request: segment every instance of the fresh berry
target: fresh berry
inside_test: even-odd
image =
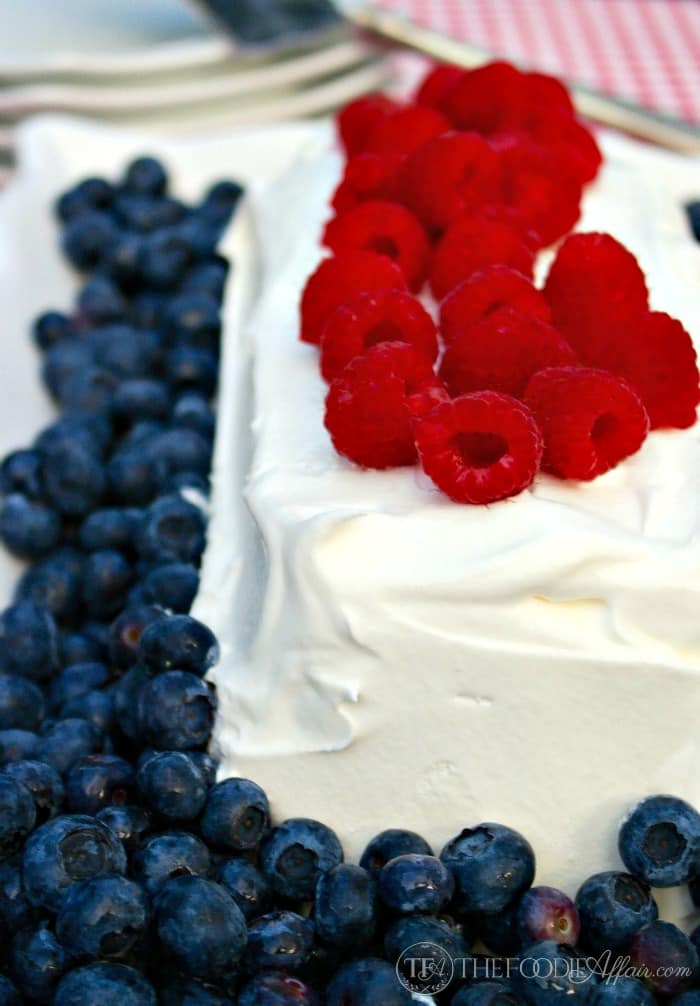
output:
[[[414,914],[397,919],[386,931],[384,938],[384,948],[386,956],[390,962],[396,964],[405,952],[419,945],[437,947],[447,952],[454,961],[464,962],[460,967],[467,975],[470,955],[465,937],[459,926],[452,925],[445,920],[431,915]],[[421,952],[414,957],[422,957],[425,955]]]
[[[334,977],[327,989],[327,1006],[368,1006],[375,1003],[385,1006],[410,1006],[413,1000],[410,992],[399,981],[395,968],[386,962],[375,958],[365,958],[346,964]]]
[[[377,918],[377,889],[374,877],[362,867],[348,864],[340,864],[318,878],[315,895],[315,921],[317,933],[324,942],[347,951],[356,951],[368,944],[374,935]]]
[[[270,887],[265,878],[258,868],[246,859],[237,857],[229,859],[225,859],[219,864],[217,872],[217,880],[226,889],[236,902],[246,920],[250,921],[265,913],[271,906],[272,898]]]
[[[84,519],[80,527],[80,543],[84,550],[92,552],[103,549],[112,549],[127,551],[132,547],[134,530],[139,516],[138,511],[126,508],[106,508],[95,510]]]
[[[251,923],[248,929],[248,941],[245,958],[247,968],[253,972],[266,970],[297,971],[307,962],[312,950],[314,939],[314,925],[312,921],[292,911],[277,911],[259,917]]]
[[[405,343],[381,343],[353,361],[331,385],[326,401],[325,423],[337,452],[363,467],[380,469],[413,464],[416,459],[409,400],[413,394],[440,386],[429,361]]]
[[[478,937],[493,954],[504,955],[513,955],[522,948],[518,920],[518,900],[500,912],[492,912],[480,913],[475,921],[478,928]]]
[[[159,674],[144,685],[138,692],[137,705],[137,718],[142,742],[163,749],[182,751],[203,747],[208,741],[213,728],[216,705],[216,697],[212,687],[190,672],[174,670]]]
[[[336,309],[324,327],[321,343],[321,371],[325,380],[329,382],[341,374],[348,363],[375,345],[385,342],[400,342],[412,345],[414,349],[432,363],[436,359],[438,351],[437,333],[432,318],[417,299],[402,291],[391,290],[359,295]]]
[[[444,846],[440,857],[455,876],[460,907],[465,911],[498,912],[504,909],[531,885],[535,870],[535,859],[533,850],[525,838],[517,832],[500,824],[486,823],[464,830]]]
[[[648,416],[638,395],[626,382],[609,373],[588,368],[552,367],[535,374],[527,385],[524,400],[535,416],[544,438],[543,470],[562,478],[590,480],[608,471],[641,448],[649,428]]]
[[[446,95],[450,89],[462,76],[464,72],[461,68],[448,64],[435,64],[425,75],[415,93],[414,101],[419,104],[441,109]]]
[[[580,923],[576,907],[569,897],[559,890],[551,887],[540,886],[529,889],[520,900],[517,913],[520,938],[524,946],[544,940],[552,940],[558,943],[565,943],[573,946],[577,945],[580,929]]]
[[[319,822],[304,818],[288,820],[274,828],[263,841],[260,857],[261,870],[277,895],[302,900],[311,900],[314,895],[318,878],[343,861],[343,852],[339,840],[332,830]]]
[[[98,962],[69,971],[60,981],[53,1002],[53,1006],[116,1006],[156,1006],[157,999],[155,990],[148,980],[136,969],[123,964],[108,962]]]
[[[516,994],[530,1006],[563,1006],[568,1003],[594,1004],[599,980],[594,963],[578,957],[576,950],[570,946],[550,940],[537,942],[526,947],[521,951],[519,967],[515,968],[512,980]]]
[[[401,160],[389,155],[362,153],[354,156],[346,163],[342,178],[333,195],[331,205],[337,214],[341,214],[368,200],[386,200],[395,201],[397,185],[396,181],[397,169]]]
[[[4,496],[17,492],[31,499],[37,499],[43,494],[43,488],[41,471],[42,461],[42,455],[37,449],[15,450],[5,457],[0,465],[0,493]]]
[[[167,831],[146,838],[134,851],[131,857],[131,870],[133,876],[152,897],[166,881],[183,876],[208,876],[211,869],[211,858],[207,847],[202,840],[187,832]]]
[[[79,717],[68,717],[54,722],[43,731],[35,755],[38,760],[48,762],[60,775],[65,775],[74,763],[80,759],[94,753],[98,753],[103,749],[104,741],[102,731],[91,722]]]
[[[20,848],[36,823],[37,811],[31,791],[20,781],[6,773],[0,773],[0,859],[6,859]]]
[[[9,970],[22,993],[32,1001],[40,1003],[52,1002],[56,984],[68,966],[68,957],[46,922],[32,928],[21,930],[13,939],[10,953]],[[0,1003],[7,1003],[0,992]]]
[[[56,673],[58,666],[58,637],[55,622],[49,610],[32,602],[20,602],[5,609],[0,616],[0,670],[5,673],[16,674],[38,681],[46,681]]]
[[[5,548],[18,558],[35,559],[47,553],[57,546],[60,540],[62,527],[60,517],[56,510],[38,501],[30,499],[19,493],[12,493],[3,500],[0,512],[0,537]]]
[[[610,871],[593,875],[586,880],[576,895],[576,903],[581,925],[581,944],[596,955],[608,950],[616,953],[624,953],[627,949],[632,935],[640,928],[656,920],[658,916],[658,909],[648,885],[644,881],[623,872]]]
[[[0,729],[0,765],[5,766],[27,759],[33,759],[38,749],[40,737],[32,731],[17,729]]]
[[[200,826],[202,835],[211,846],[231,852],[242,852],[256,848],[270,827],[269,804],[265,793],[257,784],[246,779],[230,778],[217,783],[209,790]]]
[[[139,885],[119,875],[110,875],[75,882],[65,893],[56,920],[56,936],[66,951],[74,960],[123,959],[145,931],[149,920],[149,911],[145,893]]]
[[[360,97],[344,105],[338,115],[337,123],[341,141],[348,157],[364,152],[367,146],[367,138],[372,129],[398,107],[396,102],[387,95],[376,93]]]
[[[207,793],[206,784],[202,771],[186,752],[178,751],[163,751],[154,754],[143,761],[137,772],[138,789],[143,802],[157,818],[169,824],[192,821],[198,817],[204,805]]]
[[[527,108],[527,97],[523,74],[510,64],[503,62],[492,62],[479,68],[462,73],[447,90],[439,105],[457,129],[476,132],[488,135],[522,124]]]
[[[538,144],[544,147],[564,162],[582,184],[590,183],[597,175],[602,163],[602,155],[594,137],[588,129],[569,114],[550,110],[538,116],[531,130],[531,134]]]
[[[90,553],[85,559],[82,569],[82,597],[86,611],[93,617],[106,620],[110,619],[125,607],[129,587],[133,578],[133,570],[130,562],[121,552],[114,549],[105,549]]]
[[[162,164],[157,158],[150,156],[141,156],[130,163],[125,173],[124,180],[124,191],[155,198],[163,196],[166,190],[168,181],[166,171]]]
[[[107,667],[104,663],[97,661],[81,661],[69,665],[54,678],[51,684],[50,695],[50,700],[53,707],[59,708],[66,703],[106,684],[110,675]]]
[[[629,948],[629,955],[633,968],[641,969],[644,977],[656,995],[662,997],[678,994],[696,983],[700,968],[700,960],[698,952],[688,936],[673,924],[662,921],[654,921],[636,932],[632,937]]]
[[[443,492],[456,502],[479,504],[491,503],[517,494],[531,484],[538,470],[542,453],[542,438],[532,414],[517,400],[497,392],[485,391],[463,396],[442,404],[415,424],[415,439],[421,463],[426,473]]]
[[[182,562],[193,563],[198,562],[204,550],[205,542],[205,520],[200,508],[177,495],[165,495],[155,500],[145,511],[136,532],[135,541],[137,550],[142,558],[152,563],[169,562]]]
[[[94,269],[99,263],[106,249],[113,243],[115,236],[115,226],[111,216],[99,211],[90,211],[78,215],[69,220],[62,234],[62,249],[68,260],[80,271]]]
[[[63,804],[64,796],[64,788],[60,777],[52,766],[43,762],[27,759],[20,759],[5,766],[3,774],[10,777],[26,788],[32,797],[35,807],[35,823],[37,827],[58,814]]]
[[[430,273],[430,283],[433,294],[439,299],[443,298],[464,280],[492,265],[506,265],[521,273],[527,278],[532,278],[534,259],[533,252],[521,234],[510,225],[500,222],[468,217],[459,219],[448,228],[435,250]]]
[[[115,755],[103,754],[93,754],[80,759],[72,765],[66,777],[66,796],[67,808],[71,813],[93,815],[106,806],[124,804],[134,795],[134,771],[130,763]]]
[[[219,649],[215,636],[209,628],[199,621],[187,615],[172,615],[167,618],[155,619],[145,629],[141,636],[138,647],[138,660],[147,671],[154,674],[175,669],[187,671],[203,677],[219,658]]]
[[[495,314],[508,307],[522,315],[544,322],[551,322],[551,311],[541,292],[537,290],[531,281],[519,272],[507,266],[494,265],[474,274],[454,288],[440,304],[440,333],[444,342],[449,344],[484,318]]]
[[[312,988],[295,976],[273,971],[268,971],[255,976],[242,987],[237,1002],[239,1006],[320,1006],[320,1000]]]
[[[420,105],[407,105],[391,112],[373,125],[368,134],[365,148],[367,152],[374,153],[406,156],[431,139],[449,130],[450,122],[439,110]]]
[[[454,891],[454,876],[438,857],[413,854],[406,854],[389,861],[381,870],[379,876],[379,896],[384,905],[399,913],[408,914],[416,912],[428,912],[437,914],[451,898]]]
[[[636,805],[624,821],[619,834],[619,851],[625,865],[630,872],[656,887],[669,887],[686,883],[700,872],[700,816],[694,808],[679,798],[671,796],[655,796],[646,798]]]
[[[565,160],[550,151],[537,146],[532,141],[520,139],[501,148],[503,171],[503,190],[504,202],[518,211],[531,229],[539,234],[543,244],[548,245],[568,233],[579,219],[582,193],[581,182]]]
[[[199,587],[199,575],[196,567],[188,563],[166,562],[149,571],[142,582],[145,598],[148,603],[176,613],[187,613],[190,609]]]
[[[376,874],[391,860],[401,855],[414,854],[432,856],[433,850],[423,837],[412,831],[401,829],[387,829],[377,835],[369,842],[360,859],[360,866],[372,873]]]
[[[105,473],[99,457],[84,442],[66,437],[62,442],[57,444],[44,456],[43,477],[47,498],[58,511],[69,516],[84,516],[96,507],[105,489]]]
[[[406,290],[406,283],[403,272],[397,264],[387,257],[373,252],[355,250],[347,251],[323,260],[307,282],[301,300],[301,340],[307,342],[319,344],[326,321],[335,309],[356,295],[384,290]]]
[[[111,662],[114,666],[125,670],[131,667],[136,663],[141,638],[147,628],[155,622],[163,619],[165,614],[163,610],[153,605],[141,605],[125,608],[110,625],[109,632],[109,653]]]
[[[82,214],[95,210],[109,209],[113,201],[115,193],[115,188],[112,183],[101,177],[88,177],[62,194],[57,201],[55,205],[56,214],[61,221],[65,222]]]
[[[28,678],[22,678],[17,675],[0,674],[0,729],[17,729],[34,730],[39,726],[45,713],[45,705],[43,693],[38,685]]]
[[[105,807],[96,814],[97,819],[110,828],[119,839],[128,853],[132,853],[141,843],[152,826],[152,817],[146,809],[135,804],[119,805],[113,804]]]
[[[603,980],[598,989],[596,997],[596,1006],[655,1006],[656,1001],[651,990],[643,981],[638,978],[623,975],[612,977],[608,980]],[[692,1001],[684,1002],[682,996],[690,996],[694,999],[698,995],[697,991],[691,990],[674,999],[674,1006],[698,1006],[697,1002]]]

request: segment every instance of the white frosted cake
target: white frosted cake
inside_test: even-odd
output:
[[[522,830],[538,852],[538,880],[573,891],[586,875],[620,865],[615,849],[616,825],[625,810],[644,794],[663,790],[700,802],[700,429],[652,433],[638,454],[590,484],[562,482],[540,474],[529,492],[489,507],[460,506],[444,498],[416,468],[372,473],[355,468],[336,454],[322,423],[325,387],[318,373],[317,350],[298,341],[298,302],[304,283],[322,255],[319,236],[341,165],[327,126],[318,126],[297,166],[274,183],[254,189],[237,237],[249,250],[251,222],[259,243],[260,257],[242,256],[230,300],[259,283],[263,293],[246,324],[240,311],[229,314],[224,350],[222,398],[214,474],[213,514],[202,587],[194,612],[221,637],[222,659],[214,674],[221,699],[217,735],[226,774],[248,775],[268,789],[276,817],[311,815],[335,826],[350,856],[358,856],[370,836],[389,826],[421,831],[436,847],[467,825],[493,819]],[[580,229],[609,231],[637,254],[649,280],[652,306],[679,316],[691,333],[700,334],[700,245],[692,243],[682,203],[700,194],[699,165],[613,137],[604,143],[605,167],[586,197]]]

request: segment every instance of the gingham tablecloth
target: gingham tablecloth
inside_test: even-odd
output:
[[[456,38],[463,38],[499,54],[653,108],[700,123],[700,0],[381,0],[386,7],[406,13],[422,23]]]

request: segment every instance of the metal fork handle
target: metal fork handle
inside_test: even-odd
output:
[[[648,111],[632,103],[614,98],[575,83],[570,85],[575,104],[580,114],[603,125],[614,128],[660,146],[683,153],[700,155],[700,128],[670,116]],[[370,5],[350,6],[345,14],[357,27],[391,41],[425,54],[433,58],[469,69],[479,66],[494,58],[492,54],[474,45],[453,39],[417,24],[405,17]]]

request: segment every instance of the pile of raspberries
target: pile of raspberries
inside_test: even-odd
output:
[[[562,479],[592,480],[640,449],[650,429],[690,427],[695,421],[700,389],[696,356],[690,337],[678,320],[650,309],[646,279],[634,256],[609,234],[577,232],[562,241],[542,291],[532,284],[536,253],[565,237],[578,220],[583,189],[597,175],[602,159],[593,135],[577,120],[569,94],[559,80],[499,62],[471,71],[440,65],[430,72],[409,104],[378,94],[356,99],[340,112],[337,125],[347,160],[322,241],[331,252],[307,282],[301,305],[301,340],[319,346],[321,374],[329,384],[324,421],[337,452],[359,466],[378,470],[419,463],[435,485],[455,502],[484,504],[510,497],[531,485],[539,469]],[[427,285],[437,308],[438,324],[418,297]]]

